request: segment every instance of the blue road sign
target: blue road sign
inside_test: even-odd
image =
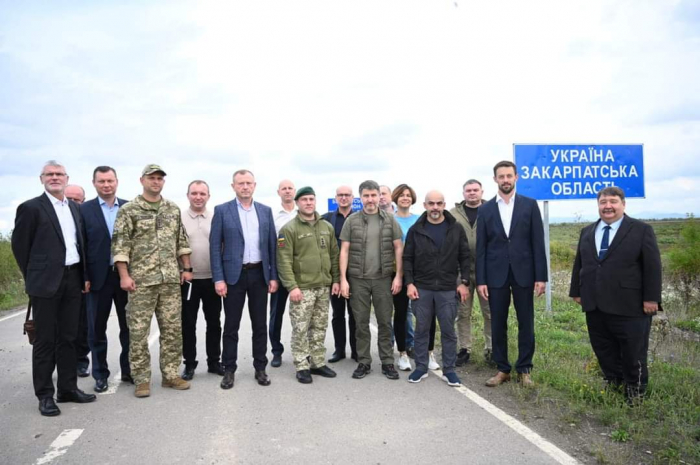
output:
[[[619,145],[615,144],[599,145],[552,145],[514,144],[514,159],[518,169],[517,191],[521,194],[540,200],[564,200],[596,198],[597,192],[604,187],[613,186],[620,187],[628,198],[645,198],[643,154],[643,145]]]
[[[362,204],[360,198],[353,198],[352,209],[353,213],[362,209]],[[338,207],[335,198],[329,198],[328,201],[328,210],[329,212],[336,211]]]

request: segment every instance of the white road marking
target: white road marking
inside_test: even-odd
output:
[[[459,392],[473,402],[500,421],[512,429],[541,450],[561,465],[580,465],[580,462],[550,442],[522,423],[471,390],[462,385],[453,389]],[[436,370],[431,370],[437,377],[441,379],[443,374],[441,369]],[[370,326],[371,332],[377,335],[378,331],[377,326],[371,323]]]
[[[111,381],[109,386],[107,390],[103,393],[99,393],[96,395],[106,395],[115,394],[118,388],[122,382],[121,380],[122,372],[123,371],[119,370]],[[155,342],[158,338],[160,334],[158,330],[154,331],[148,339],[148,344],[149,348],[152,347]]]
[[[20,315],[26,315],[26,310],[22,310],[13,314],[0,318],[0,322],[16,317]]]
[[[62,432],[51,444],[49,448],[35,463],[35,465],[41,465],[50,463],[55,459],[65,454],[70,446],[73,445],[83,432],[83,429],[67,429]]]

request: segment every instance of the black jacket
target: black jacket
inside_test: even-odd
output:
[[[662,278],[662,268],[659,250],[654,232],[650,225],[625,215],[623,220],[603,260],[599,260],[595,240],[595,230],[600,220],[584,228],[581,233],[572,273],[570,292],[570,297],[580,297],[583,311],[599,310],[605,313],[634,317],[644,316],[643,309],[643,301],[661,302]]]
[[[448,227],[446,237],[440,250],[426,231],[427,212],[423,213],[414,225],[409,229],[404,248],[403,257],[404,279],[406,285],[413,284],[419,288],[438,291],[456,290],[458,275],[469,276],[470,266],[470,252],[465,230],[448,211],[444,211],[445,219],[448,223]]]

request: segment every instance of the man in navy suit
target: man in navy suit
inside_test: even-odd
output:
[[[511,367],[508,357],[507,319],[512,294],[518,322],[518,344],[519,354],[515,368],[519,375],[519,380],[525,387],[533,384],[530,375],[535,346],[533,290],[538,296],[543,295],[548,275],[545,250],[543,224],[536,200],[515,193],[515,186],[518,177],[516,165],[509,161],[501,161],[494,166],[494,180],[498,185],[498,195],[479,208],[477,226],[476,269],[477,289],[482,298],[488,299],[492,316],[493,361],[497,364],[498,373],[486,382],[487,386],[494,387],[510,380]]]
[[[115,169],[108,166],[98,166],[93,173],[93,184],[97,193],[97,197],[81,205],[81,212],[84,222],[86,245],[87,274],[91,284],[91,292],[87,295],[88,339],[93,361],[92,375],[95,380],[94,390],[99,393],[107,390],[110,373],[107,361],[108,342],[106,333],[108,321],[113,303],[116,309],[120,329],[119,334],[121,348],[120,361],[122,381],[132,382],[129,361],[129,331],[126,319],[127,292],[121,289],[119,274],[115,266],[111,250],[111,240],[117,213],[127,201],[116,197],[118,181]]]
[[[212,274],[217,294],[224,298],[225,323],[224,328],[222,362],[225,372],[221,385],[221,389],[229,389],[233,387],[238,355],[238,332],[245,302],[247,295],[253,334],[253,362],[257,383],[265,387],[271,383],[265,370],[267,365],[267,294],[276,292],[278,288],[278,277],[276,263],[276,233],[272,212],[269,207],[253,201],[253,195],[256,185],[253,173],[247,170],[239,170],[234,173],[232,186],[236,196],[234,200],[215,207],[210,236],[210,253]]]
[[[570,295],[582,308],[585,313],[590,340],[605,378],[610,386],[616,389],[624,386],[627,399],[630,404],[644,396],[648,381],[647,356],[652,316],[660,309],[662,282],[662,268],[660,254],[652,226],[625,215],[625,194],[620,188],[613,186],[600,190],[597,195],[600,220],[582,229],[572,273]]]
[[[53,371],[57,369],[57,401],[82,403],[93,402],[97,396],[78,390],[77,382],[75,342],[77,336],[81,302],[81,292],[89,292],[90,284],[85,275],[84,244],[79,206],[66,198],[64,192],[68,179],[65,168],[53,159],[44,165],[40,178],[45,190],[44,194],[23,203],[18,207],[11,242],[13,253],[24,278],[26,292],[30,297],[33,308],[36,337],[32,352],[32,372],[35,394],[39,400],[39,412],[45,416],[55,416],[61,413],[54,400]]]

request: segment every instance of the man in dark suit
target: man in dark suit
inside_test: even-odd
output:
[[[77,335],[81,301],[81,290],[88,293],[90,284],[84,277],[84,245],[80,213],[77,205],[66,198],[64,192],[68,179],[65,169],[60,163],[52,160],[44,165],[40,178],[45,190],[44,194],[23,203],[18,207],[12,239],[12,250],[25,281],[25,289],[32,302],[36,334],[32,355],[32,369],[35,394],[39,400],[39,412],[45,416],[55,416],[61,414],[53,398],[55,390],[52,379],[54,369],[58,370],[57,389],[57,402],[93,402],[97,398],[78,389],[77,382],[75,342]]]
[[[93,184],[97,193],[97,197],[81,205],[81,212],[85,230],[87,273],[88,279],[91,283],[91,289],[87,296],[88,338],[93,361],[92,375],[95,380],[95,392],[103,392],[107,390],[110,373],[107,361],[108,342],[106,333],[108,320],[113,302],[116,309],[120,329],[119,336],[121,346],[120,363],[122,381],[132,382],[129,361],[129,331],[126,319],[127,292],[121,289],[119,276],[111,252],[111,241],[115,220],[120,207],[127,202],[116,197],[118,182],[116,171],[108,166],[98,166],[93,173]]]
[[[597,195],[600,220],[584,228],[581,233],[571,279],[570,295],[585,311],[590,341],[604,376],[611,387],[621,389],[624,383],[626,397],[630,403],[644,395],[648,381],[647,355],[652,317],[660,309],[662,280],[662,269],[660,255],[653,229],[649,225],[625,215],[625,194],[619,187],[605,187]]]
[[[498,373],[486,382],[487,386],[494,387],[510,380],[511,367],[508,357],[507,318],[512,295],[518,321],[518,344],[519,354],[515,367],[523,386],[533,385],[530,375],[535,346],[533,289],[538,296],[544,293],[548,277],[542,220],[536,200],[514,193],[518,176],[515,164],[509,161],[501,161],[494,166],[494,180],[498,185],[498,195],[479,208],[477,225],[476,270],[477,289],[481,297],[488,300],[492,316],[493,361],[497,364]]]
[[[225,372],[221,385],[222,390],[233,388],[238,351],[238,332],[244,304],[247,296],[253,334],[253,362],[257,383],[265,387],[271,383],[265,370],[267,363],[267,294],[276,292],[278,287],[278,277],[276,263],[276,236],[273,215],[269,207],[253,201],[253,195],[256,185],[254,176],[248,169],[234,172],[232,186],[237,197],[233,200],[215,207],[210,236],[210,254],[212,274],[217,294],[224,298],[225,323],[224,328],[222,362]]]

